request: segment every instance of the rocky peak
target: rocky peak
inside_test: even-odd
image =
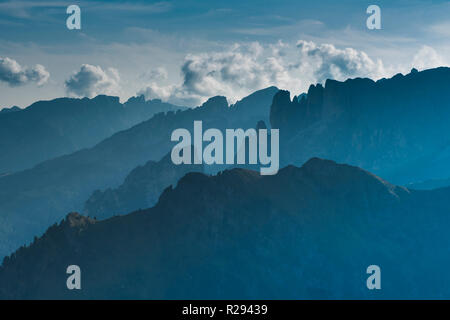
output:
[[[66,217],[61,223],[62,226],[66,226],[66,227],[83,229],[87,227],[88,225],[95,224],[96,220],[93,219],[82,215],[76,212],[70,212]]]
[[[128,105],[145,103],[145,96],[143,95],[138,95],[140,96],[130,97],[125,104]]]
[[[206,109],[213,110],[217,110],[224,109],[228,108],[228,103],[226,97],[222,96],[217,96],[209,98],[205,103],[203,103],[201,107]]]

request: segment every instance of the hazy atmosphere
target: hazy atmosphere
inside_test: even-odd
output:
[[[105,300],[177,300],[170,304],[157,304],[170,319],[224,318],[287,319],[305,310],[295,300],[450,299],[450,291],[450,49],[450,1],[304,1],[230,0],[118,1],[0,0],[0,300],[54,299]],[[266,300],[289,300],[279,308]],[[294,311],[288,316],[278,316],[277,310]],[[314,313],[333,308],[322,308],[313,302]]]

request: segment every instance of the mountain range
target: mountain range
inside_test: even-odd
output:
[[[274,86],[254,93],[229,107],[226,97],[212,97],[200,107],[184,110],[161,112],[129,129],[118,132],[92,147],[84,149],[43,162],[29,169],[0,177],[0,256],[4,256],[22,244],[27,243],[36,235],[42,234],[48,226],[65,216],[66,212],[82,210],[86,201],[94,191],[119,187],[130,172],[138,166],[142,166],[149,161],[158,161],[170,151],[174,144],[170,139],[172,131],[178,128],[192,128],[194,120],[203,120],[203,127],[223,129],[235,127],[254,127],[259,120],[268,118],[272,98],[278,90]],[[103,97],[112,100],[116,99],[111,97]],[[51,139],[43,142],[50,143]]]
[[[280,91],[274,98],[270,117],[272,127],[280,129],[280,160],[284,165],[293,164],[300,165],[313,156],[321,157],[361,167],[398,184],[404,184],[431,179],[450,178],[450,128],[447,123],[450,118],[450,69],[443,67],[419,72],[414,69],[407,75],[399,74],[389,79],[374,80],[357,78],[344,81],[327,80],[324,86],[320,84],[310,86],[306,97],[290,99],[288,91]]]
[[[186,174],[192,172],[203,172],[204,168],[203,165],[174,165],[169,153],[164,158],[157,162],[153,161],[149,161],[145,165],[137,167],[130,172],[119,187],[114,189],[109,188],[103,191],[96,189],[86,202],[83,211],[86,215],[100,219],[110,218],[112,214],[126,214],[141,209],[153,207],[157,202],[159,197],[166,187],[170,185],[174,185]]]
[[[374,297],[363,287],[346,287],[345,282],[364,281],[363,267],[378,261],[392,271],[387,279],[396,285],[383,292],[383,297],[440,297],[448,294],[444,289],[435,291],[438,280],[447,281],[446,276],[430,276],[445,273],[445,247],[448,242],[444,229],[448,224],[448,188],[420,192],[413,189],[444,187],[450,174],[450,130],[446,123],[450,116],[450,68],[437,68],[379,80],[352,79],[342,82],[331,80],[310,87],[307,93],[291,98],[289,92],[270,87],[256,92],[232,105],[222,96],[213,97],[197,108],[185,109],[158,101],[136,97],[121,105],[116,97],[100,96],[93,99],[61,99],[37,103],[28,108],[0,114],[0,134],[0,146],[12,154],[3,156],[5,166],[0,176],[0,256],[5,256],[49,230],[29,247],[23,247],[5,260],[0,279],[7,284],[0,297],[125,297],[158,298],[195,297],[195,287],[208,298],[234,297],[237,291],[244,297],[265,298],[256,292],[266,292],[268,297],[337,297],[340,293],[352,297]],[[259,166],[245,165],[238,169],[224,166],[174,166],[168,155],[174,144],[169,137],[176,128],[192,129],[194,120],[202,120],[204,128],[276,128],[280,130],[280,159],[282,170],[274,177],[259,177]],[[74,257],[96,272],[109,263],[116,266],[103,277],[97,272],[94,277],[103,280],[91,291],[68,293],[59,278],[50,281],[48,291],[25,265],[35,260],[44,264],[37,267],[47,278]],[[115,277],[123,290],[114,291],[107,279]],[[277,290],[290,283],[288,277],[293,279],[290,289],[277,296]],[[227,276],[241,284],[236,292],[228,283]],[[235,266],[242,266],[241,275],[229,274]],[[416,290],[407,278],[416,279],[422,274]],[[216,286],[210,284],[216,275],[223,277]],[[148,264],[155,265],[155,273],[146,273]],[[432,187],[420,185],[419,181],[434,181]],[[252,279],[253,287],[244,285],[244,277]],[[54,225],[70,212],[81,212],[69,215],[60,225]],[[13,290],[14,281],[19,281],[24,287]],[[155,291],[146,290],[150,283],[157,283]],[[21,269],[30,272],[30,278],[18,273]],[[24,126],[29,131],[18,139]],[[349,164],[341,165],[317,157]],[[331,278],[335,265],[338,276]],[[349,256],[358,257],[358,266]],[[15,149],[14,144],[23,146],[24,150]],[[236,257],[231,248],[239,248]],[[178,264],[187,266],[181,271]]]
[[[17,106],[14,106],[10,108],[5,107],[5,108],[0,109],[0,115],[4,114],[18,111],[23,110]]]
[[[257,172],[244,169],[227,170],[214,176],[191,172],[184,176],[175,187],[167,187],[154,207],[100,221],[74,213],[69,214],[60,224],[55,224],[29,246],[21,248],[5,260],[0,270],[0,298],[5,299],[212,299],[303,299],[442,298],[450,295],[448,267],[450,260],[448,253],[449,239],[448,235],[450,188],[431,191],[415,191],[393,185],[363,169],[313,157],[301,167],[287,166],[273,176],[262,176]],[[382,290],[367,290],[366,285],[366,268],[373,264],[381,266]],[[73,264],[81,266],[82,290],[66,289],[66,267]]]
[[[0,174],[10,173],[30,168],[39,163],[65,154],[69,154],[84,148],[91,147],[106,138],[119,131],[129,128],[159,112],[182,109],[186,108],[172,105],[157,99],[146,101],[143,96],[133,97],[123,104],[121,104],[118,97],[100,95],[92,99],[86,98],[81,99],[61,98],[48,101],[39,101],[24,109],[16,107],[1,110],[0,118]]]

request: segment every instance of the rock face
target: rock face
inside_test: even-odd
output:
[[[81,99],[60,98],[49,101],[39,101],[24,109],[2,109],[0,120],[0,173],[13,172],[29,168],[43,161],[79,150],[83,148],[90,147],[113,134],[121,130],[127,129],[140,122],[149,119],[154,113],[172,111],[183,108],[156,100],[145,101],[144,96],[132,98],[124,104],[120,103],[118,97],[100,95],[92,99],[85,98]]]
[[[124,181],[122,185],[115,189],[108,188],[104,191],[96,190],[85,203],[84,214],[101,219],[110,217],[114,214],[124,214],[141,209],[149,208],[155,205],[159,197],[165,188],[171,185],[175,185],[184,175],[190,172],[203,172],[203,165],[174,165],[171,160],[170,153],[158,162],[152,161],[147,162],[144,166],[140,166],[131,171]]]
[[[275,128],[279,128],[282,142],[280,159],[286,164],[300,165],[313,156],[322,157],[359,166],[400,184],[404,184],[421,180],[450,178],[450,147],[448,119],[450,119],[450,68],[438,68],[420,72],[416,71],[404,76],[400,74],[390,79],[383,79],[376,82],[369,79],[353,79],[342,82],[327,80],[324,87],[321,85],[311,86],[306,97],[290,99],[287,91],[281,91],[275,96],[271,110],[271,125]]]
[[[450,296],[450,287],[441,285],[450,280],[447,270],[449,261],[447,250],[450,238],[446,231],[449,220],[449,190],[414,192],[393,185],[361,169],[315,158],[300,168],[292,166],[284,168],[275,176],[262,176],[256,172],[243,169],[235,169],[213,176],[189,172],[175,187],[166,189],[154,208],[98,222],[72,214],[59,225],[53,226],[30,246],[19,250],[5,260],[0,270],[0,298],[52,298],[77,299],[81,298],[184,299],[232,299],[366,298],[440,298]],[[382,272],[382,291],[371,291],[366,288],[366,268],[372,264],[380,265]],[[78,264],[82,271],[82,290],[67,290],[65,269],[72,264]]]

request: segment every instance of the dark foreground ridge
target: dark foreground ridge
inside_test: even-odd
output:
[[[314,158],[300,168],[291,166],[281,169],[276,176],[262,176],[256,172],[244,169],[234,169],[212,176],[191,172],[180,180],[175,188],[169,187],[164,191],[155,207],[126,215],[98,221],[71,212],[59,225],[51,226],[44,235],[28,247],[22,248],[6,259],[0,269],[0,299],[26,298],[99,299],[223,299],[378,298],[441,298],[450,295],[450,287],[442,284],[449,282],[447,245],[450,237],[446,229],[449,217],[449,190],[427,191],[413,191],[393,185],[359,168]],[[382,268],[382,290],[369,291],[366,286],[366,268],[373,263]],[[66,287],[66,267],[73,264],[79,265],[82,271],[82,289],[70,291]]]

